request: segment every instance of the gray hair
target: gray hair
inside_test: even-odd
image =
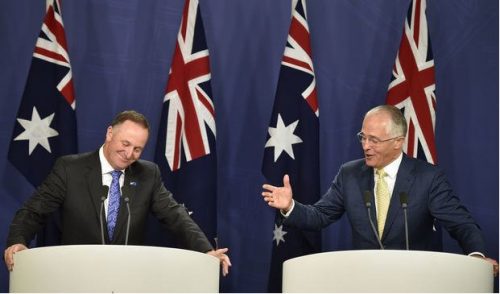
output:
[[[401,136],[405,137],[407,133],[407,123],[402,111],[398,108],[392,105],[380,105],[371,109],[365,114],[365,118],[370,115],[377,113],[386,113],[390,116],[390,120],[389,129],[386,131],[393,136]]]

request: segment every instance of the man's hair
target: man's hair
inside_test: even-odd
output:
[[[111,126],[115,126],[123,123],[128,120],[138,124],[142,126],[149,131],[149,123],[146,117],[142,114],[136,111],[132,110],[121,111],[118,115],[116,115],[111,124]]]
[[[391,123],[389,127],[388,134],[391,134],[393,136],[406,136],[407,132],[407,123],[405,118],[403,114],[400,109],[392,105],[381,105],[373,108],[366,113],[365,117],[375,113],[380,112],[387,113],[391,119]]]

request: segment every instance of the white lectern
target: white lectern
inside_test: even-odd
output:
[[[322,253],[309,255],[291,259],[284,262],[283,269],[283,292],[442,292],[493,292],[493,270],[491,264],[479,258],[462,255],[446,253],[421,251],[387,250],[353,250]]]
[[[219,260],[213,256],[193,251],[172,248],[137,246],[101,245],[76,245],[74,246],[61,246],[34,248],[16,253],[14,259],[14,268],[10,275],[10,292],[159,292],[219,292]]]

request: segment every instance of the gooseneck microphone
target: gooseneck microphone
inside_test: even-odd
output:
[[[399,194],[400,198],[401,207],[403,208],[404,218],[405,232],[406,250],[409,250],[409,242],[408,223],[407,211],[408,203],[408,196],[406,192],[402,192]]]
[[[128,197],[124,197],[124,201],[126,205],[128,214],[127,221],[126,234],[125,241],[125,245],[128,245],[129,232],[130,228],[131,216],[130,210],[129,199]]]
[[[367,209],[368,216],[371,227],[378,242],[380,249],[384,250],[384,248],[383,244],[382,244],[377,231],[371,217],[371,193],[369,190],[365,190],[363,196],[364,194],[364,199],[365,205]]]
[[[108,186],[104,185],[102,187],[102,191],[101,202],[99,214],[100,225],[101,233],[101,240],[103,245],[105,244],[104,231],[103,213],[104,205],[104,201],[106,200],[109,188]]]

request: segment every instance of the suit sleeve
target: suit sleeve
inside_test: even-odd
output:
[[[429,191],[429,208],[433,216],[442,224],[452,237],[458,241],[465,254],[476,252],[480,252],[485,253],[485,246],[481,231],[479,227],[472,217],[468,210],[461,203],[459,199],[454,193],[443,172],[439,170],[435,175]]]
[[[66,176],[64,158],[59,158],[48,176],[44,181],[36,190],[33,194],[16,213],[10,226],[6,244],[8,246],[19,243],[28,246],[31,241],[39,230],[44,226],[48,216],[59,208],[64,201],[65,193],[66,195],[65,180]]]
[[[152,203],[152,212],[157,217],[164,227],[174,235],[176,239],[182,246],[188,249],[205,253],[213,249],[213,248],[203,232],[190,216],[185,208],[175,201],[171,192],[166,189],[161,179],[160,171],[157,165],[155,165],[154,172],[154,187]]]
[[[289,217],[283,221],[283,223],[300,229],[311,230],[319,230],[338,220],[345,212],[343,196],[343,169],[341,168],[327,192],[313,205],[305,205],[295,200],[295,206]]]

